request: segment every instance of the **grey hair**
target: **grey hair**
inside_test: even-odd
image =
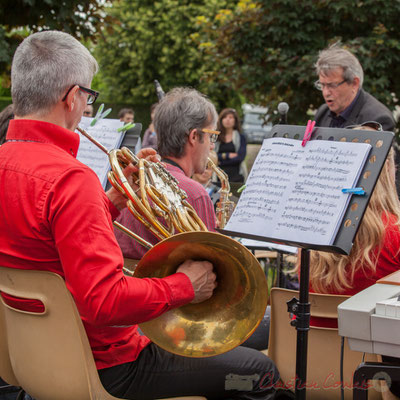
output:
[[[328,48],[323,50],[319,53],[319,57],[315,65],[317,75],[329,75],[329,72],[337,68],[343,68],[343,79],[348,82],[352,82],[356,76],[360,81],[360,89],[363,84],[363,78],[364,76],[362,67],[359,61],[351,52],[341,47],[336,43]]]
[[[49,112],[66,93],[69,88],[74,85],[90,86],[93,76],[98,72],[98,64],[88,50],[77,40],[69,34],[57,31],[44,31],[29,35],[18,47],[13,58],[11,73],[12,86],[11,91],[15,114],[21,117],[32,114],[44,115]]]
[[[178,158],[182,157],[185,151],[185,147],[190,131],[196,128],[201,129],[209,125],[216,125],[218,117],[215,107],[208,98],[196,90],[189,88],[175,88],[169,92],[161,100],[155,109],[154,124],[158,139],[158,152],[163,157],[172,156]]]

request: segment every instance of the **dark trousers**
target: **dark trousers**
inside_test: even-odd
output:
[[[271,316],[271,311],[270,306],[267,306],[264,316],[262,320],[259,325],[253,333],[242,345],[242,346],[251,348],[259,350],[263,350],[268,349],[269,335],[270,320]]]
[[[262,353],[256,350],[240,346],[231,351],[221,355],[205,358],[188,358],[169,353],[152,343],[141,352],[139,357],[136,361],[100,370],[99,375],[105,389],[114,396],[122,398],[139,400],[192,395],[204,396],[209,400],[216,399],[260,399],[269,400],[274,398],[275,390],[273,386],[279,378],[279,374],[273,362]]]

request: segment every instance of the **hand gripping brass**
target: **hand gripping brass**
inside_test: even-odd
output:
[[[210,299],[198,304],[190,304],[171,310],[152,320],[140,324],[143,333],[159,346],[168,351],[179,355],[191,357],[205,357],[217,355],[229,351],[244,342],[254,331],[263,317],[268,299],[266,278],[260,265],[252,253],[237,241],[227,236],[213,232],[209,232],[188,202],[186,193],[180,189],[176,180],[161,164],[139,159],[129,149],[113,150],[109,151],[86,132],[78,128],[80,132],[108,155],[111,166],[109,177],[111,184],[127,198],[127,206],[134,216],[159,238],[160,242],[153,246],[120,224],[119,228],[150,249],[138,263],[133,278],[163,278],[176,272],[177,268],[187,259],[211,261],[217,276],[218,285]],[[132,178],[137,188],[135,191],[123,173],[123,169],[129,162],[139,168]],[[228,199],[229,186],[224,185],[222,203]]]

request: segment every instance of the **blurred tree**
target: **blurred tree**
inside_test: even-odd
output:
[[[111,17],[104,12],[108,4],[103,0],[68,0],[64,1],[52,0],[0,0],[0,69],[1,79],[3,86],[9,86],[9,74],[13,53],[20,42],[31,32],[47,29],[55,29],[64,31],[73,35],[79,39],[88,38],[95,39],[97,30],[101,24],[103,31],[111,24]]]
[[[224,87],[218,87],[202,79],[215,64],[211,59],[211,66],[206,62],[193,41],[200,26],[197,22],[198,17],[205,20],[212,19],[220,8],[233,8],[237,1],[233,0],[121,0],[112,4],[111,15],[120,22],[114,25],[113,32],[103,32],[103,41],[98,43],[95,53],[101,67],[100,73],[99,88],[106,97],[122,103],[151,103],[157,100],[153,81],[157,78],[165,91],[177,86],[189,86],[194,87],[210,96],[214,101],[225,104],[234,101],[235,93]]]
[[[317,59],[319,51],[331,44],[339,41],[359,58],[365,73],[364,88],[393,110],[400,96],[400,32],[397,25],[400,12],[400,1],[368,0],[351,1],[347,0],[303,0],[299,3],[288,0],[240,0],[234,11],[225,13],[222,19],[220,13],[211,21],[203,21],[201,31],[198,37],[198,47],[203,53],[206,60],[212,59],[218,67],[209,72],[206,77],[211,85],[229,80],[232,89],[239,91],[251,102],[267,105],[274,110],[279,101],[285,101],[290,104],[289,124],[305,124],[307,111],[318,107],[323,101],[321,94],[313,87],[313,83],[317,78],[314,71],[314,64]]]

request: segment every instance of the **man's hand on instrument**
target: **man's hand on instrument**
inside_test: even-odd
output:
[[[106,193],[109,199],[119,211],[126,207],[127,198],[112,186]],[[147,161],[156,162],[160,162],[160,157],[154,149],[150,148],[146,148],[140,150],[137,155],[138,158],[146,159]],[[135,192],[138,188],[138,187],[133,180],[133,176],[138,170],[137,166],[134,166],[131,162],[124,168],[123,172],[129,183]]]
[[[147,161],[156,162],[160,162],[161,158],[159,154],[152,148],[143,148],[145,149],[141,149],[137,154],[137,157],[146,159]]]
[[[213,271],[213,266],[210,262],[206,261],[200,261],[186,260],[183,264],[182,263],[176,271],[183,273],[187,275],[191,282],[194,290],[195,296],[191,303],[199,303],[208,299],[212,296],[214,290],[217,286],[216,277],[215,273]]]

